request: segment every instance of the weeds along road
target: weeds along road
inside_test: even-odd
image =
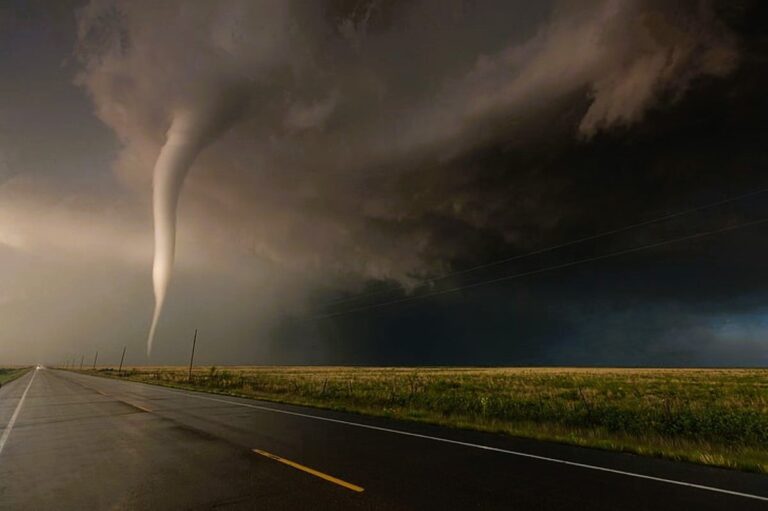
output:
[[[764,476],[549,443],[398,422],[306,408],[184,391],[40,368],[0,388],[0,509],[267,509],[271,510],[318,509],[516,509],[589,510],[672,509],[768,509],[768,476]]]

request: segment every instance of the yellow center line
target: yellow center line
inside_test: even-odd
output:
[[[152,410],[141,405],[118,399],[120,401],[132,407],[144,412],[148,413],[152,413]],[[99,389],[79,383],[84,387],[94,391],[103,396],[108,397],[113,397]]]
[[[151,413],[152,413],[152,410],[141,405],[134,403],[125,402],[131,406],[144,412]]]
[[[364,488],[329,475],[305,466],[259,449],[251,449],[256,453],[279,462],[310,474],[325,480],[344,487],[356,492],[363,492]]]

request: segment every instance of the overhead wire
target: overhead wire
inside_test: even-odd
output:
[[[350,314],[423,299],[488,285],[500,282],[513,280],[529,276],[562,269],[619,256],[668,245],[684,241],[688,241],[761,224],[768,223],[768,217],[757,220],[735,224],[720,228],[647,244],[594,256],[536,269],[490,279],[423,294],[410,296],[379,303],[371,304],[341,311],[312,317],[312,320],[328,319]]]
[[[416,287],[435,283],[450,278],[463,275],[480,270],[505,264],[526,258],[546,253],[560,249],[628,231],[634,229],[670,220],[752,197],[768,192],[768,187],[745,193],[703,205],[690,208],[609,230],[524,253],[489,262],[418,281],[413,285]],[[393,285],[390,289],[370,291],[333,301],[320,305],[321,309],[339,305],[392,292],[401,289],[399,285]]]

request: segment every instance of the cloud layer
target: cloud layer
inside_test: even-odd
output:
[[[533,127],[558,120],[563,102],[581,98],[569,136],[592,136],[599,131],[636,122],[650,109],[681,96],[697,76],[726,76],[737,63],[736,44],[706,1],[686,11],[666,2],[600,1],[556,4],[541,12],[530,12],[525,3],[491,2],[485,5],[423,1],[408,5],[377,2],[303,2],[230,0],[222,2],[93,2],[81,13],[79,54],[85,65],[80,79],[94,100],[99,115],[125,143],[117,168],[123,180],[143,190],[174,113],[181,108],[207,108],[232,96],[243,97],[240,118],[202,154],[194,169],[182,210],[182,229],[191,208],[201,211],[207,230],[229,229],[237,233],[225,242],[285,266],[399,279],[444,268],[472,246],[458,246],[441,234],[440,222],[499,235],[506,241],[515,241],[508,223],[526,207],[509,198],[498,218],[471,207],[486,200],[481,190],[447,187],[472,170],[457,162],[470,151],[491,143],[524,141]],[[416,180],[418,189],[402,188]]]
[[[190,172],[180,200],[176,280],[171,287],[156,361],[177,361],[195,327],[201,327],[202,357],[228,362],[481,363],[549,363],[711,361],[730,349],[732,361],[757,359],[763,275],[760,236],[723,237],[720,244],[696,244],[503,285],[319,323],[305,320],[326,302],[356,291],[397,283],[389,298],[413,291],[420,279],[572,239],[763,186],[765,64],[759,1],[589,0],[585,1],[463,0],[194,1],[33,0],[22,13],[0,6],[0,40],[9,51],[0,58],[0,232],[0,308],[6,327],[0,338],[0,354],[48,353],[60,346],[79,352],[109,343],[139,354],[151,313],[152,169],[178,112],[212,112],[204,147]],[[760,201],[704,215],[440,282],[453,285],[631,246],[759,216]],[[722,328],[731,316],[741,327]]]

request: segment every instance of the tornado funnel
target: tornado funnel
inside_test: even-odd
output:
[[[185,177],[199,152],[209,140],[208,134],[210,130],[211,116],[197,112],[185,111],[174,116],[167,138],[154,167],[153,188],[153,206],[155,242],[153,270],[153,281],[155,306],[147,342],[147,355],[151,354],[154,339],[159,319],[161,315],[171,277],[175,254],[177,211],[178,201]]]

